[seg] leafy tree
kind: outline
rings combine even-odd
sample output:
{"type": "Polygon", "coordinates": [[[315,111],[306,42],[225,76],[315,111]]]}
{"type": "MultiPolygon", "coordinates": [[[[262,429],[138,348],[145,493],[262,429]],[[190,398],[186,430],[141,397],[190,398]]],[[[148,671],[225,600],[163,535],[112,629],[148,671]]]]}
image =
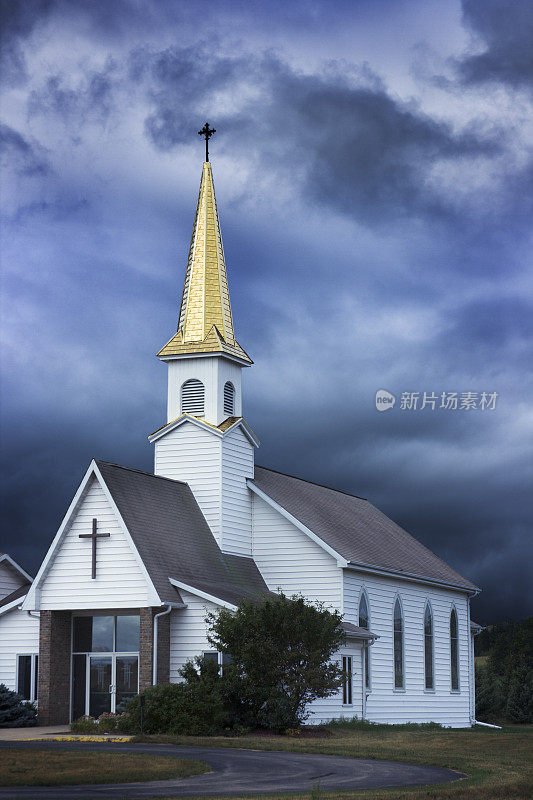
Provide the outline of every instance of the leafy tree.
{"type": "Polygon", "coordinates": [[[37,717],[35,708],[29,703],[25,701],[15,692],[11,690],[4,684],[0,684],[0,727],[22,727],[35,725],[37,717]]]}
{"type": "Polygon", "coordinates": [[[506,722],[523,723],[533,721],[533,617],[520,621],[511,620],[487,627],[475,640],[476,656],[476,715],[479,720],[499,723],[506,722]]]}
{"type": "Polygon", "coordinates": [[[514,723],[529,724],[533,723],[533,673],[522,666],[513,676],[510,682],[505,710],[507,719],[514,723]]]}
{"type": "Polygon", "coordinates": [[[300,596],[287,597],[281,592],[261,601],[244,600],[235,613],[222,609],[208,615],[209,643],[219,651],[229,654],[234,662],[225,671],[246,699],[249,718],[272,729],[281,730],[301,724],[307,717],[306,707],[311,701],[335,694],[342,682],[343,676],[339,664],[330,660],[345,640],[339,612],[326,610],[322,603],[310,603],[300,596]]]}

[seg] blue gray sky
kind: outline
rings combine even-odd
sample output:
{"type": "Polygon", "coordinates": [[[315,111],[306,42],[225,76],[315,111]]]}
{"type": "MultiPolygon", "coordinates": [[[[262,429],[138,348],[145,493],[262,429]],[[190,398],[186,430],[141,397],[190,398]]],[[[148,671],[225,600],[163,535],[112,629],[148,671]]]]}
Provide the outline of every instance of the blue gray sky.
{"type": "Polygon", "coordinates": [[[363,495],[484,589],[472,608],[480,623],[531,614],[533,439],[531,218],[532,196],[533,5],[527,0],[324,0],[185,2],[178,0],[9,0],[3,4],[2,80],[0,142],[2,151],[3,519],[1,546],[30,571],[36,570],[92,456],[150,471],[153,453],[145,437],[165,420],[166,369],[153,355],[174,332],[204,152],[197,131],[207,119],[218,129],[211,150],[238,339],[257,363],[245,374],[245,416],[262,441],[257,463],[363,495]],[[498,393],[495,409],[439,409],[441,392],[498,393]],[[437,408],[401,409],[402,392],[436,393],[437,408]],[[374,395],[382,388],[398,397],[393,409],[378,413],[374,395]]]}

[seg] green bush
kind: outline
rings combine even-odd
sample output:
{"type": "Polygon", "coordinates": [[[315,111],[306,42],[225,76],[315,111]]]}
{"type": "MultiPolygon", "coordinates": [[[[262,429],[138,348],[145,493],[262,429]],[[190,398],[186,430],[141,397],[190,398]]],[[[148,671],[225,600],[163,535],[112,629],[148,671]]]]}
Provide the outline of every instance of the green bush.
{"type": "MultiPolygon", "coordinates": [[[[218,673],[218,665],[197,658],[196,666],[191,662],[183,668],[182,675],[186,679],[181,683],[157,685],[144,690],[143,732],[150,734],[193,735],[215,735],[226,727],[226,717],[221,688],[221,679],[218,673]]],[[[127,705],[127,712],[131,715],[132,729],[140,732],[141,722],[141,696],[132,699],[127,705]]]]}
{"type": "Polygon", "coordinates": [[[234,683],[232,713],[246,720],[245,724],[254,726],[260,725],[275,731],[299,727],[308,716],[307,706],[314,700],[331,696],[337,692],[343,681],[342,670],[333,657],[345,640],[341,615],[337,612],[330,612],[321,602],[311,603],[301,596],[288,597],[280,592],[263,600],[243,600],[235,613],[222,609],[208,614],[208,640],[215,649],[232,657],[232,670],[227,670],[227,678],[234,683]],[[247,699],[244,704],[236,700],[242,694],[247,699]]]}
{"type": "Polygon", "coordinates": [[[0,684],[0,727],[23,727],[36,725],[37,719],[37,713],[35,707],[30,703],[26,701],[15,692],[11,690],[4,684],[0,684]]]}
{"type": "Polygon", "coordinates": [[[72,732],[83,734],[97,734],[101,732],[99,728],[98,721],[94,718],[88,715],[84,715],[71,723],[70,727],[72,732]]]}

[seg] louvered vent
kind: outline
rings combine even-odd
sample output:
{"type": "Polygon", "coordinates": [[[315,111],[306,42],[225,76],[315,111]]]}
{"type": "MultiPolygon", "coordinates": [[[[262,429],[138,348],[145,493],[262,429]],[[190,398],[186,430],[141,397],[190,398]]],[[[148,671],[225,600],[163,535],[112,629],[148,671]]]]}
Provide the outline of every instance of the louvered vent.
{"type": "Polygon", "coordinates": [[[181,388],[181,413],[188,413],[196,415],[200,415],[204,414],[205,389],[203,383],[196,379],[190,379],[183,384],[181,388]]]}
{"type": "Polygon", "coordinates": [[[224,386],[224,413],[233,416],[234,414],[234,400],[235,390],[233,384],[230,382],[226,382],[224,386]]]}

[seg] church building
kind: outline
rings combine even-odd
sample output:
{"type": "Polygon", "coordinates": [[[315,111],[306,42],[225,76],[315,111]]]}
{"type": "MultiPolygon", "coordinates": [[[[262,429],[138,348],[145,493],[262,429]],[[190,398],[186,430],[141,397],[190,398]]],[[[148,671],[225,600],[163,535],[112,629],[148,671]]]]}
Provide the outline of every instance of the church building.
{"type": "Polygon", "coordinates": [[[207,158],[203,168],[176,332],[157,354],[168,370],[167,421],[148,437],[154,448],[154,473],[92,460],[34,580],[7,555],[0,556],[0,681],[38,704],[40,725],[66,723],[85,714],[95,716],[120,709],[124,701],[153,684],[178,681],[180,666],[202,653],[222,663],[224,655],[214,652],[207,642],[205,612],[220,608],[235,609],[243,598],[259,599],[279,590],[321,602],[343,614],[346,642],[337,655],[348,676],[338,694],[311,704],[311,723],[352,716],[382,723],[436,722],[455,727],[471,726],[474,717],[473,624],[470,618],[470,598],[480,590],[365,499],[254,464],[258,438],[243,416],[242,372],[254,363],[235,336],[211,164],[207,158]]]}

